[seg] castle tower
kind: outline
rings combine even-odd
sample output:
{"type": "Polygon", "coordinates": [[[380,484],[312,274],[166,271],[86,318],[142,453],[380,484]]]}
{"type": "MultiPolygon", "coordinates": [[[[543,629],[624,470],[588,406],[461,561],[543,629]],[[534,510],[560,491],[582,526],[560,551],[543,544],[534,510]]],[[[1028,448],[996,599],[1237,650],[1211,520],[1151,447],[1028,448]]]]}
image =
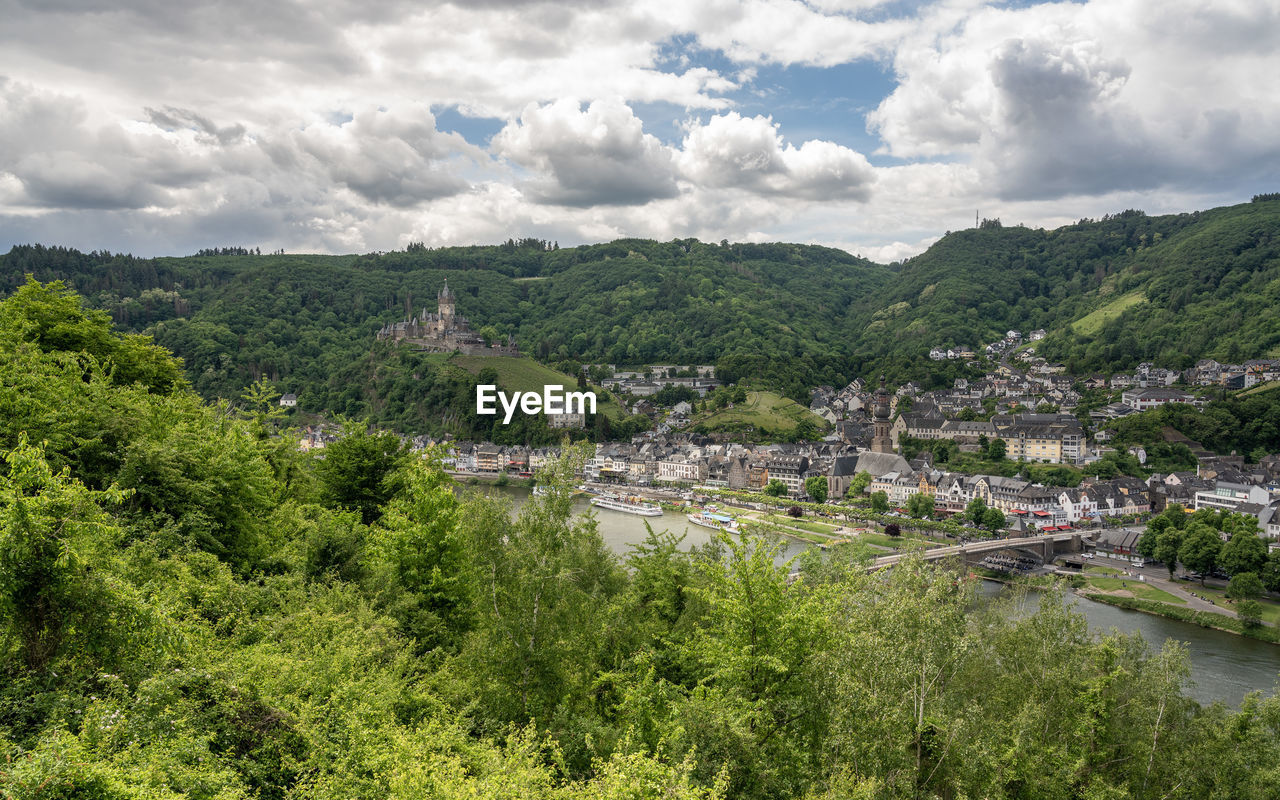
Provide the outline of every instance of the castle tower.
{"type": "Polygon", "coordinates": [[[880,379],[880,385],[874,396],[873,419],[874,428],[871,448],[872,452],[887,453],[893,453],[894,449],[890,430],[891,426],[890,417],[889,396],[885,386],[885,379],[883,374],[880,379]]]}
{"type": "Polygon", "coordinates": [[[455,312],[455,296],[448,287],[446,278],[443,287],[438,294],[438,299],[439,315],[442,323],[442,327],[446,330],[453,327],[452,323],[455,312]]]}

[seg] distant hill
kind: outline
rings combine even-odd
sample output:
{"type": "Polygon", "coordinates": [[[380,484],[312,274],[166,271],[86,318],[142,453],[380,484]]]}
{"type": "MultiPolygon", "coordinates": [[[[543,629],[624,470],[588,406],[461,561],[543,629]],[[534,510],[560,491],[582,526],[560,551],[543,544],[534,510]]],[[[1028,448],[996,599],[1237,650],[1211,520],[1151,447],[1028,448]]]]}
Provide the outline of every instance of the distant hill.
{"type": "MultiPolygon", "coordinates": [[[[1011,329],[1050,331],[1038,350],[1078,372],[1127,368],[1145,359],[1180,368],[1206,355],[1232,361],[1280,353],[1280,198],[1271,195],[1251,203],[1188,214],[1155,216],[1129,211],[1048,231],[984,221],[978,228],[949,233],[918,257],[882,266],[831,248],[788,244],[708,244],[689,239],[664,242],[631,239],[563,249],[538,241],[341,256],[267,255],[235,248],[182,258],[147,258],[36,245],[16,247],[0,258],[0,291],[12,291],[28,272],[43,281],[62,279],[130,331],[146,331],[183,358],[193,384],[205,397],[237,397],[244,386],[263,376],[299,396],[303,409],[398,419],[428,418],[442,410],[423,385],[379,386],[420,360],[373,346],[378,327],[433,306],[446,276],[473,328],[514,335],[525,353],[572,376],[581,364],[712,363],[725,381],[749,378],[783,395],[806,402],[809,387],[885,373],[896,383],[914,378],[926,386],[946,385],[969,368],[960,363],[927,361],[930,347],[981,346],[1011,329]]],[[[434,371],[442,366],[427,360],[416,371],[434,371]]]]}

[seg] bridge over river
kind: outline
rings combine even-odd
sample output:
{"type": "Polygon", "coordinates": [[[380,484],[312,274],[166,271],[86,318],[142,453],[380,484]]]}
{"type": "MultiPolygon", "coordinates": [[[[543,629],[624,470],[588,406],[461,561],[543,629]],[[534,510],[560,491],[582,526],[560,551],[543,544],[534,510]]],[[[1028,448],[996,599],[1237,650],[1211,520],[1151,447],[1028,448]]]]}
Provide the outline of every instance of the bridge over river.
{"type": "MultiPolygon", "coordinates": [[[[978,541],[952,546],[928,549],[920,553],[925,560],[936,560],[951,557],[960,557],[971,563],[979,562],[986,554],[1013,549],[1031,552],[1047,563],[1057,555],[1082,552],[1086,543],[1086,535],[1078,531],[1071,532],[978,541]]],[[[874,570],[893,566],[909,554],[899,553],[876,558],[870,567],[874,570]]]]}

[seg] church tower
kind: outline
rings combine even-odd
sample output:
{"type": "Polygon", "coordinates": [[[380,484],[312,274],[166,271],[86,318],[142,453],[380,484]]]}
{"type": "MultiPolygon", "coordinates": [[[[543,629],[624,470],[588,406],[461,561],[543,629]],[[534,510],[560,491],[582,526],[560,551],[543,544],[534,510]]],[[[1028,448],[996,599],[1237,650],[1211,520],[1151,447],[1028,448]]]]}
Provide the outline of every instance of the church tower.
{"type": "Polygon", "coordinates": [[[453,327],[453,318],[455,315],[455,296],[448,287],[446,278],[443,287],[438,294],[438,311],[440,319],[443,324],[442,327],[447,330],[453,327]]]}
{"type": "Polygon", "coordinates": [[[890,430],[891,426],[890,417],[889,396],[885,386],[885,379],[883,374],[880,379],[880,385],[874,396],[873,416],[874,426],[871,451],[881,453],[893,453],[894,449],[890,430]]]}

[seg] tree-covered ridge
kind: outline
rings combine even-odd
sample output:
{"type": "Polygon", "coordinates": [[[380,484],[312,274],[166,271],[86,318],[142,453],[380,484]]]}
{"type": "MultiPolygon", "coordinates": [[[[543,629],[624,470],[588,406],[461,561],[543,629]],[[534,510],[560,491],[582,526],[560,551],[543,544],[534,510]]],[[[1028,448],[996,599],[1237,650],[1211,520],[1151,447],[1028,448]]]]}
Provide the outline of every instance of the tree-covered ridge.
{"type": "MultiPolygon", "coordinates": [[[[1175,644],[1155,653],[1134,636],[1096,639],[1056,593],[1032,615],[974,605],[973,584],[944,568],[909,559],[888,573],[868,574],[857,549],[780,565],[767,541],[721,536],[714,546],[687,553],[670,534],[655,533],[621,560],[607,549],[592,518],[571,516],[573,469],[588,454],[571,451],[542,476],[550,491],[513,513],[502,499],[458,495],[435,461],[404,453],[397,437],[353,427],[320,458],[300,452],[261,383],[236,404],[205,404],[186,386],[121,382],[85,350],[52,348],[31,336],[47,304],[75,301],[56,287],[30,285],[0,304],[0,451],[0,796],[121,799],[194,798],[877,798],[1028,797],[1271,798],[1280,790],[1280,699],[1248,698],[1240,711],[1201,707],[1185,695],[1186,653],[1175,644]]],[[[65,342],[123,342],[99,314],[67,323],[65,342]]]]}
{"type": "Polygon", "coordinates": [[[1195,214],[1195,223],[1167,235],[1163,241],[1135,252],[1114,282],[1114,294],[1140,292],[1145,301],[1131,306],[1091,336],[1065,331],[1043,343],[1042,354],[1065,362],[1079,370],[1125,368],[1142,359],[1185,370],[1202,357],[1233,363],[1252,358],[1280,356],[1280,316],[1274,312],[1280,305],[1280,200],[1261,198],[1252,203],[1195,214]]]}
{"type": "MultiPolygon", "coordinates": [[[[1151,217],[1134,210],[1049,231],[989,224],[947,235],[920,256],[886,268],[830,248],[784,244],[740,244],[628,239],[568,249],[526,239],[492,246],[428,248],[353,256],[256,255],[245,248],[222,248],[232,254],[150,259],[37,246],[14,247],[2,260],[1,281],[15,290],[30,272],[38,280],[62,279],[127,330],[149,333],[184,359],[192,385],[205,397],[235,397],[243,386],[264,377],[300,397],[304,409],[359,415],[372,410],[333,379],[372,352],[373,334],[384,324],[434,307],[436,293],[447,278],[472,326],[515,336],[523,350],[541,361],[573,369],[577,363],[712,363],[729,382],[746,376],[803,402],[812,386],[886,374],[896,383],[915,378],[927,387],[944,385],[969,368],[958,362],[930,362],[924,357],[932,347],[979,346],[1013,330],[1049,330],[1040,354],[1067,363],[1075,372],[1127,368],[1145,359],[1176,367],[1206,356],[1237,360],[1277,353],[1280,324],[1269,310],[1280,300],[1280,263],[1275,252],[1280,201],[1263,197],[1252,203],[1197,213],[1151,217]]],[[[398,404],[385,419],[413,417],[408,407],[398,404]]]]}

